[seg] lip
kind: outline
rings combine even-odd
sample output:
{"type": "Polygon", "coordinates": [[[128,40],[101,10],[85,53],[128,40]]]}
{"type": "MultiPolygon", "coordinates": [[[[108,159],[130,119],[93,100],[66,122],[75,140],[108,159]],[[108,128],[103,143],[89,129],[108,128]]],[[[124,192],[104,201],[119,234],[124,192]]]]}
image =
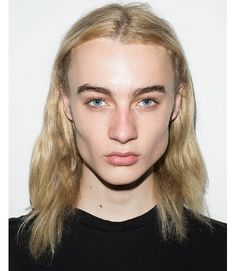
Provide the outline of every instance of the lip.
{"type": "Polygon", "coordinates": [[[114,156],[126,157],[127,156],[138,156],[140,155],[134,152],[111,152],[113,153],[109,153],[108,155],[104,155],[107,157],[114,156]]]}
{"type": "Polygon", "coordinates": [[[139,154],[132,152],[113,152],[105,156],[107,162],[112,165],[117,166],[130,166],[134,164],[138,161],[138,158],[139,154]]]}

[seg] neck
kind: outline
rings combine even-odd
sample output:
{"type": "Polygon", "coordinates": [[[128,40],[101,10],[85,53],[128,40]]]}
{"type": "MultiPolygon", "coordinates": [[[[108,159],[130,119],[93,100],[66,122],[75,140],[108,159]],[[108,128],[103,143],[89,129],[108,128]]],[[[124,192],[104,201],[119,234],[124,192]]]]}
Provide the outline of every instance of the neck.
{"type": "Polygon", "coordinates": [[[155,181],[153,169],[141,180],[135,181],[136,185],[132,184],[126,185],[121,188],[121,186],[107,185],[93,174],[89,169],[83,169],[83,173],[80,182],[80,191],[77,203],[77,208],[81,209],[91,214],[106,220],[115,221],[124,221],[141,215],[148,211],[156,205],[155,192],[155,181]]]}

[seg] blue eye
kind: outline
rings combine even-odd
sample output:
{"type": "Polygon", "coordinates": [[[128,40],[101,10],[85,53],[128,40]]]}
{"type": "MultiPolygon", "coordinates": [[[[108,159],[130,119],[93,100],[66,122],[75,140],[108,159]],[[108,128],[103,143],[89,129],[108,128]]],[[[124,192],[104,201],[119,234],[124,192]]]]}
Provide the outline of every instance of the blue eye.
{"type": "MultiPolygon", "coordinates": [[[[102,98],[90,98],[86,103],[87,105],[93,109],[100,109],[104,108],[108,105],[106,101],[102,98]]],[[[144,99],[143,99],[138,102],[139,106],[140,106],[145,109],[150,109],[152,108],[160,102],[157,101],[153,98],[146,98],[144,99]]]]}
{"type": "Polygon", "coordinates": [[[102,106],[102,105],[104,101],[101,99],[93,99],[89,101],[89,105],[93,106],[94,107],[98,107],[102,106]]]}
{"type": "Polygon", "coordinates": [[[157,102],[152,99],[146,98],[147,99],[143,99],[141,102],[142,106],[147,107],[149,107],[155,105],[157,102]]]}

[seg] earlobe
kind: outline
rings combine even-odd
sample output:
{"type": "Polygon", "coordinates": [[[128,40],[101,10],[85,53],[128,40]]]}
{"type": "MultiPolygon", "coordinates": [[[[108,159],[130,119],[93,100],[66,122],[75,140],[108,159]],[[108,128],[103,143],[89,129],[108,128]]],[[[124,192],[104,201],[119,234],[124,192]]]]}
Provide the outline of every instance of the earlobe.
{"type": "Polygon", "coordinates": [[[68,120],[73,121],[73,118],[71,113],[70,104],[70,100],[68,95],[67,95],[62,91],[60,91],[60,93],[63,105],[63,110],[68,120]]]}
{"type": "Polygon", "coordinates": [[[178,91],[175,97],[174,109],[173,110],[171,117],[171,121],[175,120],[177,117],[179,113],[181,106],[182,99],[182,95],[184,90],[184,85],[182,84],[180,84],[179,88],[178,86],[178,91]]]}

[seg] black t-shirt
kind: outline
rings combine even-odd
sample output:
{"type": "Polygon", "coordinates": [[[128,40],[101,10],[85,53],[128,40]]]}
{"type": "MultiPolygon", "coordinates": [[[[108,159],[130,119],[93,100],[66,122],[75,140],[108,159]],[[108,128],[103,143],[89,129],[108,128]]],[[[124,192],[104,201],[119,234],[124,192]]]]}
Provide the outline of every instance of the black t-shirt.
{"type": "Polygon", "coordinates": [[[36,270],[65,271],[97,271],[130,271],[134,270],[151,271],[174,270],[172,271],[186,270],[191,271],[222,270],[226,270],[226,224],[211,219],[213,229],[194,218],[187,211],[188,229],[187,239],[181,243],[173,239],[164,241],[160,233],[155,207],[142,215],[122,222],[113,222],[101,219],[77,208],[74,214],[67,222],[67,230],[63,237],[61,246],[52,261],[47,261],[35,262],[31,257],[27,248],[17,244],[16,237],[21,218],[10,218],[10,252],[9,256],[10,264],[10,271],[32,271],[36,270]]]}

